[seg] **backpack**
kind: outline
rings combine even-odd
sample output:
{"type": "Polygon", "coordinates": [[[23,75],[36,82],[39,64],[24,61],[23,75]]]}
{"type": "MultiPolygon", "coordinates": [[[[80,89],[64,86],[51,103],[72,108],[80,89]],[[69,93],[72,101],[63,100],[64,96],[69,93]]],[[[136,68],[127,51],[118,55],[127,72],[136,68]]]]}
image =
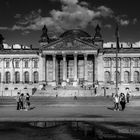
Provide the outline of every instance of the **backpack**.
{"type": "Polygon", "coordinates": [[[123,97],[125,96],[121,97],[121,101],[124,102],[125,102],[125,97],[123,97]]]}

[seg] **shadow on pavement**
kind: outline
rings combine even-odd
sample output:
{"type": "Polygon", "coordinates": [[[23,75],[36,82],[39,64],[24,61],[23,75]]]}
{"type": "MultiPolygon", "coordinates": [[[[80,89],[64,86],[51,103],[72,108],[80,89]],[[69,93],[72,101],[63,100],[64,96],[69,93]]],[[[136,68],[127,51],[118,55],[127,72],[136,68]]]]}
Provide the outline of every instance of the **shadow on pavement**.
{"type": "Polygon", "coordinates": [[[49,121],[47,122],[29,122],[31,123],[23,122],[25,123],[17,122],[4,122],[0,123],[0,133],[1,139],[12,140],[16,140],[17,136],[22,140],[28,139],[33,140],[37,140],[39,139],[44,140],[48,139],[49,140],[62,140],[66,139],[75,140],[115,140],[121,139],[122,140],[140,139],[140,124],[138,123],[132,123],[128,122],[122,123],[124,122],[100,122],[74,121],[49,121]]]}

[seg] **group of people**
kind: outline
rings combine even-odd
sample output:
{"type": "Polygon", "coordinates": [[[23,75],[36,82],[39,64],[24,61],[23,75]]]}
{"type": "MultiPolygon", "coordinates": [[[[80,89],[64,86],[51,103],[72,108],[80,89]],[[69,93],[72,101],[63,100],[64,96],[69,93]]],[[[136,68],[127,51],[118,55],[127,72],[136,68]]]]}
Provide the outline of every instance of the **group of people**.
{"type": "Polygon", "coordinates": [[[17,110],[23,110],[28,111],[30,108],[30,97],[29,93],[26,93],[24,96],[24,93],[22,93],[18,92],[17,95],[16,99],[17,103],[17,110]]]}
{"type": "Polygon", "coordinates": [[[128,92],[126,95],[124,93],[120,93],[120,95],[116,94],[115,94],[113,98],[114,102],[114,111],[119,111],[120,109],[119,104],[121,107],[122,112],[125,108],[126,103],[129,103],[130,95],[128,92]]]}

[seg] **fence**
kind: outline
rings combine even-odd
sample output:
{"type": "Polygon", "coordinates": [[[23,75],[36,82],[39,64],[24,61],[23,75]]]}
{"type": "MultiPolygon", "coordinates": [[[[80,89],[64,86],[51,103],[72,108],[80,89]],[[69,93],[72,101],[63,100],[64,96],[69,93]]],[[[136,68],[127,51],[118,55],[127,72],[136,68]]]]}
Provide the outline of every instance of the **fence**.
{"type": "Polygon", "coordinates": [[[32,95],[32,89],[24,89],[20,90],[8,90],[0,91],[0,96],[16,96],[17,95],[17,91],[18,92],[26,94],[24,93],[30,93],[28,94],[32,95]]]}

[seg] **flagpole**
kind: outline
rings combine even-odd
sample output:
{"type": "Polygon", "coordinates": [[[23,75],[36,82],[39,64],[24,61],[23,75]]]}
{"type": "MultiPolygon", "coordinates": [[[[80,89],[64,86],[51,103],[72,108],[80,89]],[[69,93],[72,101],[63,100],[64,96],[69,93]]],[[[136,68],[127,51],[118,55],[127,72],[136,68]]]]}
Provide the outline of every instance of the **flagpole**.
{"type": "Polygon", "coordinates": [[[118,57],[119,45],[119,41],[118,28],[118,23],[116,26],[116,95],[118,95],[118,57]]]}

